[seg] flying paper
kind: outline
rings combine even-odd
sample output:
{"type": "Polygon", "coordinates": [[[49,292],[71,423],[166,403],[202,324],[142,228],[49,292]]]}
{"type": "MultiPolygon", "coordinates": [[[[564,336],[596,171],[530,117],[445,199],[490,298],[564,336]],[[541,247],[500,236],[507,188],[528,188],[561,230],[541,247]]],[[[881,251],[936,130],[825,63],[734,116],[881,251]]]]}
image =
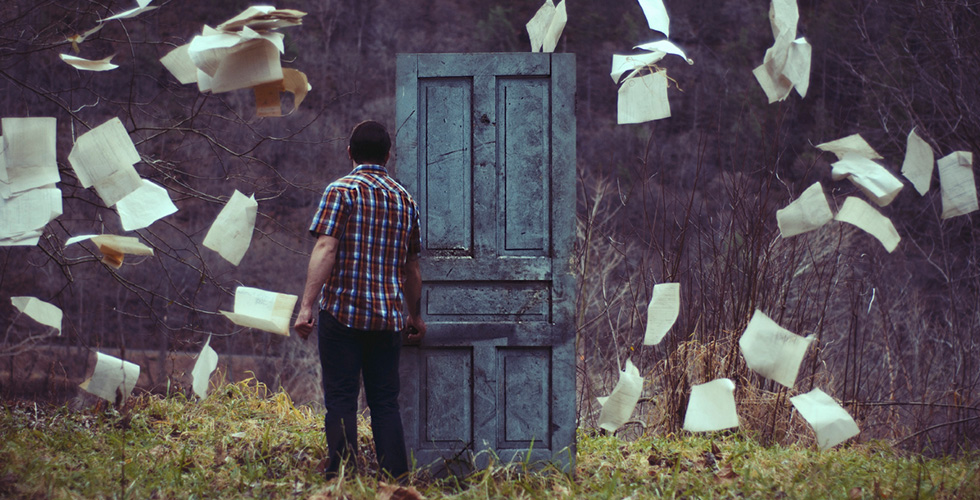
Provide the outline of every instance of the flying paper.
{"type": "Polygon", "coordinates": [[[894,226],[888,218],[880,214],[876,209],[857,197],[848,197],[835,217],[836,220],[849,223],[858,227],[878,239],[889,253],[895,249],[901,239],[894,226]]]}
{"type": "Polygon", "coordinates": [[[258,329],[282,335],[289,336],[290,318],[298,296],[273,292],[248,287],[239,286],[236,290],[235,297],[234,312],[218,311],[233,322],[241,326],[258,329]]]}
{"type": "Polygon", "coordinates": [[[160,61],[171,74],[182,84],[198,83],[198,69],[192,61],[188,52],[190,44],[186,44],[178,47],[167,53],[160,61]]]}
{"type": "Polygon", "coordinates": [[[904,186],[902,182],[896,176],[879,164],[863,156],[855,154],[845,154],[843,158],[832,164],[832,179],[837,180],[847,178],[858,187],[873,201],[880,206],[886,206],[892,202],[904,186]]]}
{"type": "Polygon", "coordinates": [[[110,62],[114,55],[98,60],[90,60],[66,54],[59,54],[60,58],[66,63],[79,70],[92,71],[109,71],[117,68],[119,66],[110,62]]]}
{"type": "Polygon", "coordinates": [[[860,432],[853,418],[831,397],[819,389],[815,389],[808,393],[789,398],[793,405],[804,419],[809,423],[814,430],[819,448],[823,450],[833,447],[856,435],[860,432]]]}
{"type": "MultiPolygon", "coordinates": [[[[219,93],[253,87],[265,83],[281,81],[283,76],[280,60],[280,51],[276,44],[262,38],[244,39],[236,35],[218,34],[210,36],[197,36],[191,42],[188,53],[195,66],[200,70],[197,81],[201,90],[219,93]],[[231,46],[225,46],[220,40],[212,44],[208,43],[214,38],[225,38],[238,39],[231,46]],[[208,78],[202,78],[202,71],[208,78]]],[[[282,33],[269,33],[270,36],[276,35],[281,44],[282,33]]]]}
{"type": "Polygon", "coordinates": [[[634,48],[649,51],[656,53],[675,55],[685,60],[689,65],[693,65],[694,61],[686,56],[685,52],[682,49],[672,42],[668,40],[660,40],[635,46],[634,48]]]}
{"type": "Polygon", "coordinates": [[[51,221],[62,214],[62,194],[60,189],[53,187],[34,189],[6,198],[0,197],[0,246],[33,246],[37,244],[45,226],[51,221]]]}
{"type": "Polygon", "coordinates": [[[566,7],[564,1],[560,1],[556,6],[552,0],[547,0],[526,25],[530,40],[532,52],[553,52],[555,48],[567,21],[566,7]]]}
{"type": "Polygon", "coordinates": [[[618,94],[618,124],[633,124],[665,118],[671,116],[667,92],[668,83],[665,69],[654,73],[647,74],[639,77],[635,76],[627,79],[620,87],[618,94]]]}
{"type": "Polygon", "coordinates": [[[906,153],[901,172],[913,185],[920,195],[924,195],[930,189],[933,169],[935,159],[933,151],[929,145],[915,133],[915,128],[908,134],[906,153]]]}
{"type": "Polygon", "coordinates": [[[834,153],[840,160],[846,156],[851,155],[855,155],[870,159],[882,159],[882,156],[875,151],[863,138],[860,134],[855,134],[836,140],[820,144],[816,146],[819,149],[834,153]]]}
{"type": "Polygon", "coordinates": [[[801,193],[799,197],[784,208],[776,211],[777,223],[782,237],[786,238],[817,229],[834,219],[821,184],[816,182],[801,193]]]}
{"type": "Polygon", "coordinates": [[[97,360],[93,375],[79,385],[83,390],[107,400],[111,403],[120,404],[128,398],[139,379],[140,369],[138,365],[97,351],[97,360]]]}
{"type": "Polygon", "coordinates": [[[118,118],[113,118],[78,137],[68,158],[82,186],[87,188],[93,186],[106,205],[110,207],[142,186],[141,180],[133,165],[141,159],[126,129],[118,118]]]}
{"type": "Polygon", "coordinates": [[[219,253],[225,259],[234,265],[238,265],[249,247],[255,223],[257,212],[257,204],[254,195],[247,197],[236,189],[227,203],[219,213],[206,236],[203,242],[204,246],[219,253]]]}
{"type": "Polygon", "coordinates": [[[90,36],[98,32],[103,28],[104,24],[100,23],[93,28],[85,32],[80,34],[76,34],[66,37],[66,40],[71,42],[73,51],[78,54],[80,50],[78,45],[86,40],[90,36]]]}
{"type": "Polygon", "coordinates": [[[125,254],[136,255],[153,255],[153,250],[140,242],[138,238],[114,235],[82,235],[73,237],[66,241],[65,247],[81,241],[90,240],[97,245],[98,248],[103,255],[102,262],[114,268],[119,269],[122,265],[125,254]]]}
{"type": "Polygon", "coordinates": [[[942,217],[944,219],[971,213],[978,210],[978,201],[972,165],[972,152],[957,151],[937,161],[941,187],[943,208],[942,217]]]}
{"type": "Polygon", "coordinates": [[[217,367],[218,357],[215,351],[209,346],[210,336],[200,353],[192,371],[192,376],[193,380],[192,384],[194,392],[202,399],[206,399],[210,376],[217,367]]]}
{"type": "Polygon", "coordinates": [[[663,0],[638,0],[641,7],[647,20],[648,25],[650,29],[661,32],[664,36],[669,37],[669,17],[663,2],[663,0]]]}
{"type": "Polygon", "coordinates": [[[651,298],[647,311],[647,321],[643,345],[654,345],[659,344],[676,321],[679,313],[680,297],[680,283],[662,283],[654,286],[651,298]]]}
{"type": "Polygon", "coordinates": [[[61,181],[56,160],[56,119],[49,117],[34,117],[30,118],[2,118],[3,140],[3,160],[6,180],[0,187],[0,194],[5,197],[21,192],[57,183],[61,181]]]}
{"type": "Polygon", "coordinates": [[[271,6],[260,5],[249,7],[241,13],[219,25],[217,29],[221,31],[235,31],[247,27],[256,31],[262,31],[300,25],[306,13],[301,11],[289,9],[277,9],[271,6]]]}
{"type": "Polygon", "coordinates": [[[802,337],[783,328],[773,321],[760,310],[756,310],[739,341],[739,346],[748,367],[761,375],[789,388],[793,387],[801,364],[807,349],[812,341],[812,336],[802,337]]]}
{"type": "Polygon", "coordinates": [[[121,219],[123,230],[130,231],[145,228],[157,220],[175,213],[177,209],[165,188],[148,180],[142,179],[142,186],[116,203],[116,209],[121,219]]]}
{"type": "Polygon", "coordinates": [[[767,96],[769,103],[785,100],[793,88],[804,98],[808,89],[812,52],[812,48],[804,37],[796,38],[799,13],[795,0],[773,0],[770,6],[769,17],[774,40],[773,45],[767,50],[762,64],[753,70],[754,75],[767,96]]]}
{"type": "Polygon", "coordinates": [[[133,9],[128,10],[105,19],[104,21],[133,18],[142,13],[159,8],[155,6],[149,6],[152,0],[137,0],[138,7],[133,9]]]}
{"type": "Polygon", "coordinates": [[[297,110],[307,95],[308,91],[312,89],[305,74],[297,70],[288,68],[282,68],[284,77],[282,81],[267,83],[254,87],[257,115],[261,117],[271,117],[282,116],[280,92],[288,92],[294,94],[294,104],[291,113],[297,110]]]}
{"type": "Polygon", "coordinates": [[[693,386],[691,392],[684,420],[683,429],[692,432],[705,432],[722,430],[739,426],[739,421],[735,406],[734,393],[735,385],[730,379],[722,378],[707,383],[693,386]]]}
{"type": "Polygon", "coordinates": [[[644,382],[637,369],[631,360],[627,360],[624,369],[620,373],[619,379],[611,394],[606,398],[599,400],[602,407],[599,419],[599,427],[609,432],[614,432],[628,421],[640,397],[644,382]]]}
{"type": "Polygon", "coordinates": [[[57,330],[59,335],[61,334],[63,315],[62,310],[56,306],[47,302],[38,299],[34,297],[22,296],[13,296],[11,299],[11,304],[21,312],[39,323],[48,326],[57,330]]]}

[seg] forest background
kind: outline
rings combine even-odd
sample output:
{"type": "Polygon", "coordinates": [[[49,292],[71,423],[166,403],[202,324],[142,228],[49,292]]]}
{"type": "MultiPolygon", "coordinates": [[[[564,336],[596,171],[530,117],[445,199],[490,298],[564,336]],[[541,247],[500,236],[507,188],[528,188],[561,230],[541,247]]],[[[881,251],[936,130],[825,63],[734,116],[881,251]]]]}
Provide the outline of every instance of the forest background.
{"type": "MultiPolygon", "coordinates": [[[[830,158],[813,145],[860,132],[897,174],[913,126],[940,157],[958,150],[980,153],[980,1],[799,0],[799,31],[814,47],[808,95],[770,105],[751,72],[772,42],[766,0],[665,1],[671,17],[671,37],[695,62],[669,57],[660,63],[672,78],[670,119],[636,125],[616,125],[616,86],[608,76],[612,54],[655,39],[636,1],[567,0],[569,20],[556,50],[577,55],[578,280],[579,424],[594,428],[597,414],[595,396],[608,395],[627,357],[637,364],[648,382],[639,409],[622,432],[679,430],[691,385],[726,376],[735,380],[743,425],[765,442],[809,439],[787,398],[817,386],[844,403],[863,431],[861,439],[882,438],[928,452],[954,452],[980,444],[980,250],[974,214],[943,220],[938,183],[923,197],[909,185],[884,209],[903,239],[890,255],[870,236],[839,222],[788,240],[779,237],[774,214],[815,181],[822,181],[833,207],[859,192],[850,182],[830,180],[830,158]],[[791,392],[748,372],[736,346],[738,338],[756,308],[795,333],[816,337],[791,392]],[[652,286],[661,282],[681,282],[681,316],[663,344],[642,347],[646,305],[652,286]]],[[[141,363],[141,390],[189,392],[191,359],[210,337],[229,380],[253,374],[271,387],[284,387],[298,402],[319,402],[319,371],[314,343],[236,327],[216,311],[231,309],[238,284],[300,295],[312,241],[305,229],[325,184],[350,169],[344,149],[349,128],[364,118],[378,119],[394,130],[395,54],[401,52],[528,52],[525,24],[541,4],[537,1],[379,0],[280,1],[274,5],[308,12],[301,26],[286,29],[284,64],[307,73],[313,89],[299,110],[282,118],[257,118],[250,90],[203,96],[194,85],[180,86],[158,61],[167,52],[251,5],[242,1],[156,0],[157,9],[123,22],[114,21],[79,45],[81,56],[96,60],[114,53],[118,69],[106,73],[78,72],[57,58],[73,49],[68,38],[133,5],[128,1],[51,0],[0,4],[0,117],[53,116],[58,119],[58,157],[65,214],[49,225],[38,246],[0,248],[0,390],[3,396],[85,402],[77,386],[93,367],[96,350],[141,363]],[[144,160],[136,166],[141,176],[166,186],[180,211],[136,233],[156,251],[154,257],[128,259],[118,272],[100,263],[97,252],[63,246],[70,235],[122,232],[117,215],[79,183],[66,158],[76,137],[113,116],[122,119],[144,160]],[[201,245],[211,223],[234,189],[256,196],[260,211],[250,249],[237,268],[201,245]],[[9,297],[34,295],[65,310],[64,332],[58,337],[16,313],[9,297]]]]}

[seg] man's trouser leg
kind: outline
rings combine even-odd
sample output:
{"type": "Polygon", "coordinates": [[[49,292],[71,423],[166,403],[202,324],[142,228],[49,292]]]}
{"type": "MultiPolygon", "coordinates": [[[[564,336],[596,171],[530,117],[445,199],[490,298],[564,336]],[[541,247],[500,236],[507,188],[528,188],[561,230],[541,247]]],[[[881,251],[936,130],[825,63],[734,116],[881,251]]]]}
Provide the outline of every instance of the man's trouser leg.
{"type": "Polygon", "coordinates": [[[396,478],[407,472],[408,468],[404,434],[399,408],[398,398],[400,385],[399,370],[399,360],[401,340],[399,332],[365,332],[365,341],[362,362],[365,391],[371,414],[371,422],[377,456],[381,470],[396,478]]]}
{"type": "Polygon", "coordinates": [[[322,310],[319,315],[318,328],[319,349],[322,373],[325,406],[327,411],[325,418],[325,430],[329,456],[329,465],[326,473],[328,478],[336,476],[342,461],[347,461],[349,468],[356,469],[357,423],[356,419],[362,356],[361,344],[356,333],[322,310]]]}

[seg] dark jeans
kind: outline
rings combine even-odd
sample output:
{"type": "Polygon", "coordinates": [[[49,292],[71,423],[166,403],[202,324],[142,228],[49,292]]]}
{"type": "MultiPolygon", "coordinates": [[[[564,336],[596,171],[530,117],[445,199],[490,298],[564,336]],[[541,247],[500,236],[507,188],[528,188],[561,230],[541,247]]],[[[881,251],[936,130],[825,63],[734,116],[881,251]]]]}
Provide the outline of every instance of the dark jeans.
{"type": "Polygon", "coordinates": [[[320,311],[318,326],[319,351],[322,369],[325,404],[326,408],[325,429],[330,461],[326,476],[335,477],[342,461],[348,460],[348,467],[356,467],[357,428],[356,421],[360,378],[362,374],[367,401],[371,414],[371,424],[380,469],[395,478],[408,471],[404,435],[398,401],[400,381],[398,370],[401,341],[399,332],[357,330],[346,326],[324,311],[320,311]]]}

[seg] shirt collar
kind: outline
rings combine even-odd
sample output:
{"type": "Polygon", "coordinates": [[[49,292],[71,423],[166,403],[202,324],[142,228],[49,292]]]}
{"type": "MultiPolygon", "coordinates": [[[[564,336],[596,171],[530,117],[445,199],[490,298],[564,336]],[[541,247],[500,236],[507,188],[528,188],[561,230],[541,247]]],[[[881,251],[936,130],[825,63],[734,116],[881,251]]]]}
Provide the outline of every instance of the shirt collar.
{"type": "Polygon", "coordinates": [[[374,173],[378,174],[387,175],[387,171],[385,167],[381,165],[373,164],[361,164],[354,168],[353,173],[374,173]]]}

